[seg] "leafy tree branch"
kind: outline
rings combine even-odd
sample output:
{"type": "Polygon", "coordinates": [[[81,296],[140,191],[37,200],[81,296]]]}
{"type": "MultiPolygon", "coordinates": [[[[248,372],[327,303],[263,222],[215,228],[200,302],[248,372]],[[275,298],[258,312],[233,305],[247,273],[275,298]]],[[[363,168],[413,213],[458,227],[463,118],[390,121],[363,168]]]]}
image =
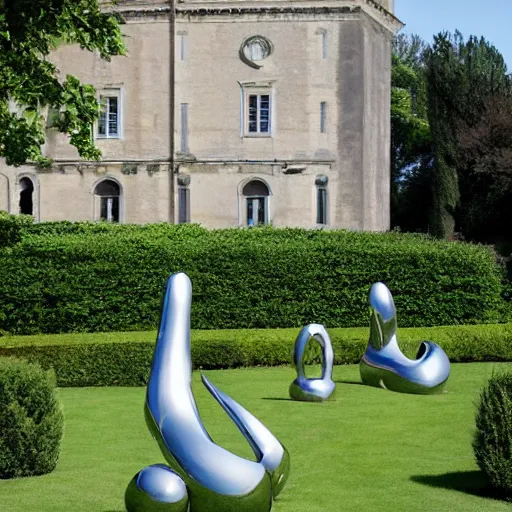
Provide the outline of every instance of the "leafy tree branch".
{"type": "Polygon", "coordinates": [[[42,153],[41,147],[44,143],[46,126],[45,111],[51,112],[51,125],[60,132],[69,135],[71,144],[76,147],[80,156],[86,159],[100,159],[101,153],[95,146],[91,136],[91,127],[100,114],[94,87],[83,84],[75,77],[68,75],[64,81],[59,80],[57,68],[48,60],[49,54],[61,44],[77,44],[83,49],[94,51],[107,60],[116,55],[123,55],[125,51],[120,26],[122,20],[118,15],[101,10],[98,0],[0,0],[0,157],[4,157],[9,165],[21,165],[30,160],[44,166],[51,163],[42,153]]]}

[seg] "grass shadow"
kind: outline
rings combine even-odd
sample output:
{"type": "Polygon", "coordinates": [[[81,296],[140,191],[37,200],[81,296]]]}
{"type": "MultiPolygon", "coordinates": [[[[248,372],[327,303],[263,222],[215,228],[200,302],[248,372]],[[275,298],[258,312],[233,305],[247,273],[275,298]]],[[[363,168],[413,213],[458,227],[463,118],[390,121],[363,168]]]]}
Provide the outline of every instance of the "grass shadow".
{"type": "Polygon", "coordinates": [[[496,493],[496,491],[490,486],[489,482],[484,473],[478,470],[466,471],[454,472],[437,475],[414,475],[410,477],[411,481],[432,487],[443,488],[481,497],[499,500],[505,499],[496,493]]]}

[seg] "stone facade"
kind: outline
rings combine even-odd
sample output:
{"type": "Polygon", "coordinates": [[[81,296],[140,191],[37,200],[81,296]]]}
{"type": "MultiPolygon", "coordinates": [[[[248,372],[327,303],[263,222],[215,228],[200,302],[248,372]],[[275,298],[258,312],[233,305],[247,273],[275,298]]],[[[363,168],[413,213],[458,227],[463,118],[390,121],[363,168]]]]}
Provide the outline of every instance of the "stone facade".
{"type": "Polygon", "coordinates": [[[166,0],[120,0],[117,7],[123,14],[128,55],[105,63],[98,56],[73,47],[61,47],[52,57],[63,74],[76,74],[82,81],[94,84],[106,105],[106,121],[93,128],[104,159],[98,163],[81,161],[65,137],[49,130],[45,152],[55,160],[50,171],[38,171],[32,166],[8,167],[0,161],[0,209],[19,212],[21,197],[37,220],[118,220],[122,222],[196,222],[210,228],[269,223],[278,226],[324,227],[379,231],[389,229],[389,178],[391,39],[401,24],[393,15],[393,0],[246,0],[224,1],[178,0],[173,14],[166,0]]]}

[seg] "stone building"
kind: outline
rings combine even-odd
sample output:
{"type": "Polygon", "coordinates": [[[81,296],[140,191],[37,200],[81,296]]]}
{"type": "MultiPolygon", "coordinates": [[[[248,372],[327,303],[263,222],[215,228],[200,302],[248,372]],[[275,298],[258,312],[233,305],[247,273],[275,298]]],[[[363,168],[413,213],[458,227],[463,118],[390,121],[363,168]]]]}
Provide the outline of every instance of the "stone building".
{"type": "Polygon", "coordinates": [[[0,209],[33,214],[36,220],[103,220],[130,223],[165,222],[194,222],[212,228],[265,224],[284,226],[344,228],[358,230],[385,230],[390,227],[389,181],[391,46],[392,37],[401,24],[393,14],[393,0],[177,0],[173,12],[165,0],[119,0],[117,8],[123,16],[128,57],[116,57],[109,63],[75,46],[61,47],[52,57],[63,74],[72,74],[96,86],[104,111],[93,132],[103,156],[102,162],[82,162],[65,137],[49,129],[45,152],[55,160],[52,169],[43,171],[29,165],[13,169],[0,160],[0,209]]]}

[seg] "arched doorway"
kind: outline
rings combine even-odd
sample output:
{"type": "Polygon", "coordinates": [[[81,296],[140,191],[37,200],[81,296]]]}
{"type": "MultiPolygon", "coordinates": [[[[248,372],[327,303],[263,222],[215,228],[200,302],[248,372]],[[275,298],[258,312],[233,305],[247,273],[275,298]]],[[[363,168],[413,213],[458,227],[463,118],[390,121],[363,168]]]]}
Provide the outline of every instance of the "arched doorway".
{"type": "Polygon", "coordinates": [[[109,179],[105,179],[96,185],[94,192],[95,196],[99,197],[99,219],[108,222],[119,222],[120,218],[120,203],[121,189],[119,184],[113,180],[109,179]]]}
{"type": "Polygon", "coordinates": [[[270,194],[268,186],[262,181],[255,179],[247,183],[242,190],[242,194],[245,198],[246,214],[246,222],[248,226],[264,225],[268,223],[268,198],[270,194]]]}
{"type": "Polygon", "coordinates": [[[34,185],[31,179],[27,177],[22,177],[19,182],[20,194],[19,209],[20,214],[33,215],[33,199],[34,185]]]}

